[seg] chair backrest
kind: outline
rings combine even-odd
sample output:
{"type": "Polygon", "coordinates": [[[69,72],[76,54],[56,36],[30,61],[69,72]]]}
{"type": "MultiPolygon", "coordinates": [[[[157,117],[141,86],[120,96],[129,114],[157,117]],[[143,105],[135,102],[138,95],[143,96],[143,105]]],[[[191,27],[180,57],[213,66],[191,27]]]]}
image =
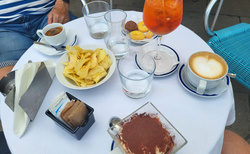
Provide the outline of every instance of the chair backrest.
{"type": "Polygon", "coordinates": [[[204,21],[204,27],[208,35],[209,34],[211,36],[213,36],[215,34],[213,30],[219,14],[223,3],[223,0],[220,0],[220,2],[217,9],[213,22],[211,26],[211,27],[210,29],[209,23],[209,19],[212,9],[216,3],[218,1],[216,0],[211,0],[208,5],[205,12],[204,21]]]}

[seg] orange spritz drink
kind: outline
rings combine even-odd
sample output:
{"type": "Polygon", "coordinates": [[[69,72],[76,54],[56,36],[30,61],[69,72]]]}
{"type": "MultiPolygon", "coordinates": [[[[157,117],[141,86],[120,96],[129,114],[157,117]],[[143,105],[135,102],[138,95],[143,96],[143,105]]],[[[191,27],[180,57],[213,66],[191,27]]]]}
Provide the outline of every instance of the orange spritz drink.
{"type": "Polygon", "coordinates": [[[144,6],[143,15],[143,19],[144,23],[149,30],[156,34],[160,35],[164,35],[169,33],[175,30],[180,24],[182,20],[183,12],[183,4],[182,0],[146,0],[144,6]]]}
{"type": "Polygon", "coordinates": [[[170,56],[166,53],[162,51],[160,51],[161,43],[161,39],[162,35],[164,35],[170,33],[176,29],[181,23],[183,14],[183,0],[145,0],[143,12],[143,20],[146,27],[152,32],[158,35],[157,40],[158,38],[158,49],[159,50],[150,52],[148,53],[155,57],[154,58],[156,62],[156,69],[155,73],[158,75],[164,74],[168,72],[166,65],[169,65],[168,61],[170,56]]]}

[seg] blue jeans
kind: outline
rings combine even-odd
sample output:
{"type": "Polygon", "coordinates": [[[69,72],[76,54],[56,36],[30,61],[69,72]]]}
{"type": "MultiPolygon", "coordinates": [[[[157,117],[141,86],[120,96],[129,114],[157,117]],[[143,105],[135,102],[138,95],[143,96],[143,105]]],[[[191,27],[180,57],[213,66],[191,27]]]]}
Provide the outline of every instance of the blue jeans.
{"type": "MultiPolygon", "coordinates": [[[[27,16],[25,15],[14,21],[10,23],[4,24],[0,24],[0,68],[8,65],[8,61],[10,62],[17,61],[28,48],[32,45],[34,41],[38,39],[38,37],[36,33],[37,29],[41,29],[45,26],[47,25],[48,15],[49,11],[48,13],[41,15],[31,15],[27,16]]],[[[72,20],[76,18],[75,16],[70,13],[70,19],[72,20]]],[[[9,65],[11,65],[14,63],[10,63],[9,65]]]]}

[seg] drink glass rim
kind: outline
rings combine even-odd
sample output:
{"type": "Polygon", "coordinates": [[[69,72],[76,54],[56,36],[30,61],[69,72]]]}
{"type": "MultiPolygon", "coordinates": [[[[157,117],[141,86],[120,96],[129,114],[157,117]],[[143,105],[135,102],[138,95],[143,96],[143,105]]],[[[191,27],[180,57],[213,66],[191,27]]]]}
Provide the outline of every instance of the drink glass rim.
{"type": "MultiPolygon", "coordinates": [[[[107,2],[103,1],[92,1],[86,4],[86,5],[82,7],[82,11],[83,15],[88,17],[91,18],[96,18],[104,16],[110,9],[110,6],[107,2]],[[89,12],[88,14],[86,13],[88,9],[88,6],[94,3],[101,3],[105,4],[108,8],[108,10],[102,12],[104,12],[104,13],[97,16],[96,16],[92,17],[94,16],[89,16],[89,12]]],[[[95,14],[99,13],[101,12],[97,12],[95,14]]],[[[95,13],[90,13],[93,14],[95,13]]]]}
{"type": "MultiPolygon", "coordinates": [[[[152,71],[150,72],[144,70],[139,67],[138,66],[138,70],[140,70],[145,72],[149,75],[146,77],[138,79],[134,79],[128,78],[128,77],[124,75],[125,74],[121,72],[119,66],[121,60],[125,58],[127,58],[125,57],[129,55],[125,55],[123,56],[118,60],[117,64],[117,68],[119,75],[120,75],[125,78],[129,80],[138,81],[147,79],[151,77],[152,76],[154,76],[154,73],[156,69],[156,64],[155,60],[151,57],[153,61],[154,65],[154,67],[152,71]]],[[[137,55],[137,53],[133,54],[136,55],[137,55]]],[[[145,55],[147,54],[142,54],[145,55]]],[[[135,61],[136,63],[136,58],[135,61]]]]}
{"type": "Polygon", "coordinates": [[[127,17],[127,13],[124,11],[120,9],[114,9],[107,11],[104,16],[104,17],[107,22],[114,23],[118,23],[126,19],[127,17]],[[113,12],[117,11],[115,12],[120,12],[124,13],[125,16],[123,16],[125,17],[120,20],[118,21],[113,21],[109,19],[107,19],[106,15],[109,13],[113,12]]]}

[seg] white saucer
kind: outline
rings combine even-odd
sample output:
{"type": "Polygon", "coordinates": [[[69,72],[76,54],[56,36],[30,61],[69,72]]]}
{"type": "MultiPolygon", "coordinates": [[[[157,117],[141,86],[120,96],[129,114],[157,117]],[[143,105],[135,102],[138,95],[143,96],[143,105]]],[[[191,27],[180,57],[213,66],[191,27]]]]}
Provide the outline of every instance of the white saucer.
{"type": "MultiPolygon", "coordinates": [[[[62,51],[58,51],[55,49],[51,47],[41,45],[37,44],[34,44],[35,46],[41,53],[52,56],[55,55],[60,55],[65,53],[66,51],[67,50],[62,51]]],[[[77,41],[77,37],[76,33],[73,30],[66,28],[65,27],[67,38],[66,42],[62,45],[64,46],[68,46],[67,45],[73,46],[75,45],[77,41]]],[[[46,43],[48,44],[44,38],[40,38],[39,37],[38,42],[46,43]]]]}
{"type": "Polygon", "coordinates": [[[223,93],[229,88],[230,80],[228,76],[227,75],[225,79],[224,79],[220,85],[212,89],[206,90],[204,94],[200,94],[196,93],[196,88],[190,84],[186,77],[186,68],[184,63],[180,68],[178,74],[178,78],[182,86],[188,91],[193,94],[201,97],[212,98],[217,97],[221,95],[223,93]]]}
{"type": "MultiPolygon", "coordinates": [[[[161,46],[161,51],[163,51],[167,53],[172,59],[178,62],[180,62],[180,60],[179,56],[175,50],[168,46],[163,44],[161,44],[162,48],[161,46]]],[[[169,70],[169,71],[163,74],[154,74],[154,77],[165,77],[170,75],[174,73],[177,69],[179,65],[179,63],[175,65],[169,70]]],[[[138,63],[137,61],[137,57],[135,57],[135,60],[138,67],[141,68],[138,63]]]]}

